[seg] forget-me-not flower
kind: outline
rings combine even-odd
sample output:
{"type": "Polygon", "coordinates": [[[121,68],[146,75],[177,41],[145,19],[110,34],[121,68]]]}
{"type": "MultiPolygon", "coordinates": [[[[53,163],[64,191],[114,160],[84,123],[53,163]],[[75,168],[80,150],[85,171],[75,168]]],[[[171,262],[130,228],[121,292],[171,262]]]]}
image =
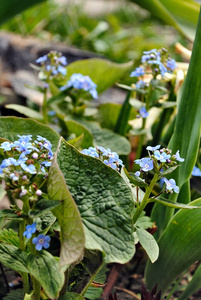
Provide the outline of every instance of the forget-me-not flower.
{"type": "Polygon", "coordinates": [[[36,232],[36,223],[34,222],[33,224],[29,225],[26,226],[26,230],[24,231],[23,236],[24,236],[28,239],[29,239],[33,236],[31,235],[36,232]]]}
{"type": "Polygon", "coordinates": [[[146,150],[154,152],[154,151],[158,150],[161,146],[162,145],[158,145],[154,147],[150,146],[148,146],[147,145],[146,150]]]}
{"type": "Polygon", "coordinates": [[[195,165],[191,174],[193,176],[201,177],[201,170],[197,167],[195,165]]]}
{"type": "Polygon", "coordinates": [[[33,238],[32,243],[36,245],[36,247],[35,245],[36,250],[41,251],[43,247],[44,248],[46,249],[51,245],[49,244],[51,239],[50,236],[45,236],[42,234],[37,237],[33,238]]]}
{"type": "Polygon", "coordinates": [[[161,153],[161,152],[157,150],[155,151],[154,152],[154,156],[158,161],[163,162],[165,162],[172,156],[164,152],[161,153]]]}
{"type": "Polygon", "coordinates": [[[139,110],[139,112],[141,117],[143,118],[147,118],[149,114],[144,106],[139,110]]]}
{"type": "Polygon", "coordinates": [[[173,179],[167,180],[169,179],[164,178],[164,181],[166,185],[166,189],[169,191],[173,191],[172,190],[176,193],[179,193],[179,188],[176,184],[175,180],[173,179]]]}
{"type": "Polygon", "coordinates": [[[153,161],[152,159],[148,158],[141,158],[143,159],[139,159],[135,160],[135,163],[140,165],[141,169],[145,172],[152,170],[154,168],[153,161]]]}

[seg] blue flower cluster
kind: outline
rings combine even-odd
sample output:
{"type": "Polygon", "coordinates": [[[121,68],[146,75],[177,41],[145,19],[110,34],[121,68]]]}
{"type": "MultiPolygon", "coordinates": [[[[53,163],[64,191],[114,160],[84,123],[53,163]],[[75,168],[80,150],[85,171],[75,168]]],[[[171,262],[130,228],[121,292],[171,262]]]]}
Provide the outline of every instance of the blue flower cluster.
{"type": "Polygon", "coordinates": [[[119,159],[119,155],[115,152],[113,152],[109,149],[105,149],[104,147],[98,146],[96,148],[92,147],[87,148],[89,149],[84,149],[80,152],[83,154],[88,155],[93,157],[98,158],[106,164],[115,170],[120,171],[120,167],[122,167],[124,166],[122,161],[123,160],[119,159]]]}
{"type": "MultiPolygon", "coordinates": [[[[51,238],[42,234],[41,234],[37,236],[39,237],[35,237],[32,239],[32,243],[36,245],[35,246],[36,250],[41,251],[43,247],[44,248],[46,249],[50,246],[49,242],[50,243],[51,238]]],[[[23,234],[26,238],[27,239],[31,239],[33,234],[35,233],[37,229],[36,226],[36,222],[35,222],[31,224],[26,226],[26,228],[23,234]]]]}
{"type": "MultiPolygon", "coordinates": [[[[28,191],[23,187],[28,185],[30,180],[33,175],[42,174],[47,177],[48,168],[51,166],[52,158],[53,160],[52,146],[50,142],[45,138],[38,135],[36,140],[32,142],[32,135],[18,135],[19,139],[17,141],[11,142],[6,141],[1,144],[0,148],[4,150],[4,154],[7,158],[3,160],[0,166],[0,173],[3,174],[6,181],[9,186],[9,189],[16,188],[17,185],[21,190],[19,196],[22,197],[26,195],[28,191]]],[[[36,189],[36,195],[40,197],[40,190],[36,189]]]]}
{"type": "MultiPolygon", "coordinates": [[[[135,160],[135,164],[139,164],[140,168],[140,170],[135,173],[136,176],[140,176],[142,171],[143,172],[147,172],[153,170],[155,170],[158,174],[162,174],[164,170],[168,169],[168,168],[177,164],[177,162],[182,162],[185,160],[184,159],[180,157],[179,149],[175,155],[171,155],[171,150],[163,148],[164,149],[160,149],[160,145],[154,146],[156,147],[149,146],[145,149],[147,149],[149,153],[149,157],[144,158],[135,160]]],[[[178,193],[179,192],[179,188],[180,187],[176,186],[176,183],[174,179],[167,180],[169,179],[164,178],[164,181],[166,185],[166,192],[170,193],[174,192],[178,193]]]]}
{"type": "Polygon", "coordinates": [[[50,51],[48,54],[38,58],[36,61],[36,63],[40,64],[43,70],[49,74],[50,75],[55,76],[60,74],[64,76],[67,74],[67,68],[66,70],[67,61],[66,57],[62,55],[62,53],[55,51],[50,51]]]}
{"type": "Polygon", "coordinates": [[[166,49],[163,48],[158,50],[157,49],[153,49],[149,51],[144,51],[141,60],[143,66],[138,67],[129,75],[132,77],[136,77],[138,78],[138,82],[136,83],[136,87],[137,89],[141,89],[147,86],[147,83],[143,80],[143,76],[146,74],[152,74],[155,79],[157,77],[156,76],[160,74],[163,78],[165,75],[165,73],[172,73],[175,69],[177,66],[175,60],[171,58],[168,54],[166,49]]]}
{"type": "Polygon", "coordinates": [[[73,88],[79,90],[83,90],[90,93],[93,98],[96,99],[98,98],[98,94],[96,89],[97,87],[97,85],[93,82],[89,76],[85,76],[79,73],[74,73],[70,78],[66,85],[60,88],[61,92],[62,91],[68,88],[73,88]]]}
{"type": "Polygon", "coordinates": [[[194,166],[192,173],[192,176],[201,177],[201,171],[198,167],[194,166]]]}

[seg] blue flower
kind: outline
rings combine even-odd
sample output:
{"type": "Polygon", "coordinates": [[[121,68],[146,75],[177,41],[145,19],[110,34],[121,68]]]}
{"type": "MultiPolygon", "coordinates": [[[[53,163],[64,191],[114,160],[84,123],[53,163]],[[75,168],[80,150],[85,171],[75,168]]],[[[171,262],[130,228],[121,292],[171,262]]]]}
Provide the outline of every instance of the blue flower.
{"type": "Polygon", "coordinates": [[[157,150],[157,151],[154,152],[154,156],[158,161],[162,162],[166,162],[171,156],[172,155],[167,154],[164,152],[161,153],[161,152],[157,150]]]}
{"type": "Polygon", "coordinates": [[[26,226],[26,230],[24,231],[23,236],[24,236],[28,239],[29,239],[33,236],[31,235],[36,232],[36,223],[34,222],[33,224],[29,225],[26,226]]]}
{"type": "Polygon", "coordinates": [[[66,85],[60,88],[61,92],[62,91],[66,89],[71,87],[77,89],[81,90],[82,89],[90,93],[94,99],[97,99],[98,95],[96,90],[97,86],[91,79],[89,76],[85,76],[79,73],[74,73],[70,78],[66,85]]]}
{"type": "Polygon", "coordinates": [[[47,55],[43,55],[45,56],[39,57],[36,61],[36,63],[41,63],[47,61],[48,58],[47,55]]]}
{"type": "Polygon", "coordinates": [[[31,153],[31,152],[34,148],[30,142],[32,138],[31,137],[33,136],[29,135],[24,135],[22,136],[18,135],[19,138],[17,142],[16,140],[13,144],[16,149],[21,152],[24,152],[24,154],[28,154],[31,153]]]}
{"type": "Polygon", "coordinates": [[[201,170],[197,167],[195,165],[191,174],[193,176],[201,177],[201,170]]]}
{"type": "Polygon", "coordinates": [[[169,179],[164,178],[164,181],[166,185],[166,189],[169,191],[173,191],[172,190],[176,193],[179,193],[179,188],[176,184],[175,180],[173,179],[167,180],[169,179]]]}
{"type": "Polygon", "coordinates": [[[141,169],[145,172],[146,172],[153,169],[154,168],[153,161],[153,160],[149,158],[144,158],[136,160],[135,159],[135,163],[140,165],[141,169]]]}
{"type": "Polygon", "coordinates": [[[179,150],[178,150],[175,155],[176,160],[180,162],[182,162],[186,159],[181,158],[179,152],[179,150]]]}
{"type": "Polygon", "coordinates": [[[149,51],[144,51],[143,54],[144,54],[141,59],[141,62],[144,63],[152,59],[160,61],[160,52],[158,50],[154,49],[153,49],[149,51]]]}
{"type": "Polygon", "coordinates": [[[147,145],[146,150],[154,152],[152,151],[154,151],[158,150],[161,146],[162,145],[158,145],[154,147],[150,146],[148,146],[147,145]]]}
{"type": "Polygon", "coordinates": [[[144,80],[140,80],[135,84],[137,89],[142,89],[146,86],[146,82],[142,81],[144,80]]]}
{"type": "Polygon", "coordinates": [[[55,116],[56,114],[56,112],[52,110],[53,111],[49,111],[48,114],[50,116],[55,116]]]}
{"type": "Polygon", "coordinates": [[[142,107],[139,112],[142,118],[147,118],[147,117],[149,114],[146,109],[145,107],[142,107]]]}
{"type": "Polygon", "coordinates": [[[3,142],[0,147],[1,148],[5,150],[3,151],[10,151],[13,146],[13,144],[9,142],[5,141],[7,142],[3,142]]]}
{"type": "Polygon", "coordinates": [[[103,161],[104,163],[105,164],[116,170],[117,169],[117,165],[113,158],[109,158],[109,160],[105,160],[103,161]]]}
{"type": "Polygon", "coordinates": [[[62,56],[57,59],[62,65],[66,66],[67,64],[67,60],[65,56],[62,56]]]}
{"type": "Polygon", "coordinates": [[[28,173],[32,174],[36,174],[37,172],[35,166],[32,164],[28,165],[28,166],[24,163],[21,164],[22,169],[26,171],[28,173]]]}
{"type": "Polygon", "coordinates": [[[84,149],[80,152],[83,154],[98,158],[99,158],[99,156],[96,150],[96,148],[90,147],[88,148],[90,149],[84,149]]]}
{"type": "Polygon", "coordinates": [[[36,245],[36,247],[35,245],[36,250],[41,251],[43,247],[44,248],[47,249],[50,245],[49,243],[51,239],[49,236],[45,236],[42,234],[37,237],[33,238],[32,243],[36,245]]]}
{"type": "Polygon", "coordinates": [[[140,171],[136,171],[135,174],[138,178],[140,175],[140,171]]]}
{"type": "Polygon", "coordinates": [[[11,157],[7,159],[4,159],[1,164],[1,169],[3,169],[7,167],[15,164],[16,163],[16,159],[15,159],[11,157]]]}
{"type": "Polygon", "coordinates": [[[64,76],[67,74],[67,69],[66,68],[62,66],[58,66],[57,71],[60,73],[64,76]]]}
{"type": "Polygon", "coordinates": [[[177,67],[176,63],[174,59],[171,59],[167,61],[166,66],[166,67],[172,71],[177,67]]]}
{"type": "Polygon", "coordinates": [[[131,72],[130,77],[139,77],[145,74],[144,67],[138,67],[134,70],[136,71],[131,72]]]}

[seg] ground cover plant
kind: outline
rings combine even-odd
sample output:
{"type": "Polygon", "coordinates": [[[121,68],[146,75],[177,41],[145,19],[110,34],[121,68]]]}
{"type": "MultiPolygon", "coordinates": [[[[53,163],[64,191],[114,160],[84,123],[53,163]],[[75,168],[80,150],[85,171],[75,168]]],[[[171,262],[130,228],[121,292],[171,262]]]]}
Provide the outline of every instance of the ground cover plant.
{"type": "MultiPolygon", "coordinates": [[[[166,294],[169,299],[172,293],[169,289],[174,282],[178,283],[181,276],[190,266],[201,259],[200,217],[201,199],[196,193],[195,201],[191,201],[190,178],[201,175],[200,165],[201,79],[199,75],[201,67],[201,17],[198,24],[192,55],[183,86],[178,90],[179,65],[170,55],[166,48],[157,48],[144,51],[139,59],[139,65],[133,66],[132,62],[120,64],[101,59],[82,60],[69,64],[65,56],[60,52],[52,51],[38,58],[32,66],[41,82],[39,86],[29,86],[43,94],[43,102],[41,107],[27,107],[15,104],[10,104],[6,106],[22,114],[25,118],[10,116],[0,118],[0,175],[2,180],[1,199],[6,195],[10,201],[10,208],[0,210],[0,262],[6,267],[15,271],[21,276],[22,287],[16,291],[12,290],[2,297],[7,300],[15,298],[22,299],[100,299],[106,278],[106,266],[110,263],[126,264],[135,257],[139,244],[144,250],[148,258],[145,273],[146,285],[150,292],[142,287],[142,299],[162,299],[166,294]],[[111,103],[97,105],[99,94],[115,84],[127,93],[123,105],[111,103]],[[132,144],[134,137],[137,141],[137,147],[132,144]],[[152,230],[156,225],[158,230],[153,234],[152,230]]],[[[198,267],[191,281],[179,298],[186,299],[200,287],[200,267],[198,267]]],[[[107,299],[117,299],[116,294],[110,294],[107,299]]]]}

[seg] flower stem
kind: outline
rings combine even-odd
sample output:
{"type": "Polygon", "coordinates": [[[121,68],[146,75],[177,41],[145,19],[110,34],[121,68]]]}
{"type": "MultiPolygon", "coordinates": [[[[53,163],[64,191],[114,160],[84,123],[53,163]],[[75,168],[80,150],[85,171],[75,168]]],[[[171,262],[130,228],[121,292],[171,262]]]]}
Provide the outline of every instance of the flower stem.
{"type": "Polygon", "coordinates": [[[39,282],[33,277],[32,278],[33,285],[34,295],[34,300],[40,300],[40,296],[41,286],[39,282]]]}
{"type": "MultiPolygon", "coordinates": [[[[141,136],[140,134],[139,141],[136,153],[136,159],[139,159],[141,155],[143,145],[144,141],[144,136],[145,136],[143,133],[141,136]]],[[[141,130],[145,129],[146,121],[145,117],[144,119],[143,117],[143,122],[141,130]]]]}
{"type": "Polygon", "coordinates": [[[135,224],[138,219],[140,216],[145,207],[149,202],[149,197],[151,193],[154,186],[158,179],[158,174],[155,173],[155,174],[149,186],[149,187],[146,188],[146,191],[143,199],[139,207],[136,211],[133,218],[133,223],[135,224]]]}
{"type": "MultiPolygon", "coordinates": [[[[25,239],[23,235],[23,233],[25,230],[25,221],[23,221],[19,223],[19,238],[20,248],[23,252],[25,249],[25,239]]],[[[24,293],[29,293],[29,280],[28,275],[29,274],[25,273],[20,274],[22,275],[23,287],[24,293]]]]}
{"type": "Polygon", "coordinates": [[[45,87],[44,91],[44,95],[42,107],[43,118],[46,125],[48,123],[47,108],[47,90],[45,87]]]}

